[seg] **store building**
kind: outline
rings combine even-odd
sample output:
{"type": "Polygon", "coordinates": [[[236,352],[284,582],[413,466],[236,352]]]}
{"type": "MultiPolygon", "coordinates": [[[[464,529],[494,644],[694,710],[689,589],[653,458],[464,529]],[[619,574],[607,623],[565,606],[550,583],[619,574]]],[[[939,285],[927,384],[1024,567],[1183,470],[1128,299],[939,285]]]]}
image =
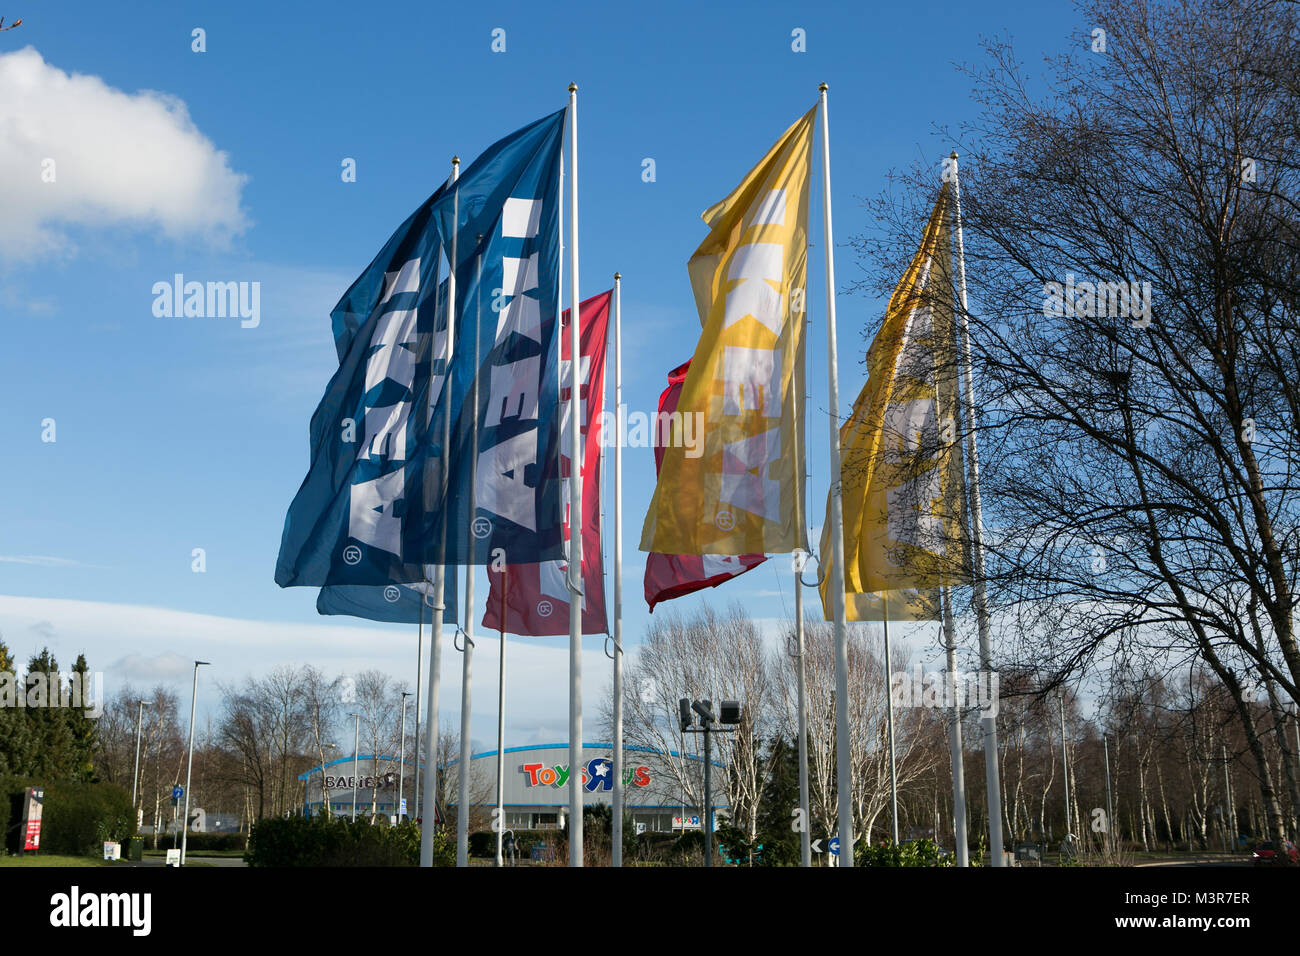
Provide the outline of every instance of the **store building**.
{"type": "MultiPolygon", "coordinates": [[[[638,831],[665,831],[700,828],[701,809],[684,803],[680,780],[699,777],[703,769],[702,757],[624,745],[624,803],[638,831]]],[[[505,826],[512,829],[563,828],[568,811],[569,749],[565,742],[505,748],[503,765],[505,826]]],[[[345,757],[304,773],[297,778],[304,783],[306,812],[313,816],[323,811],[326,790],[334,815],[351,815],[355,784],[358,814],[376,813],[395,817],[399,806],[397,757],[345,757]],[[354,779],[354,762],[359,765],[354,779]]],[[[583,743],[581,768],[584,804],[611,803],[613,790],[612,747],[606,743],[583,743]]],[[[471,760],[471,798],[476,805],[496,806],[497,751],[493,750],[474,755],[471,760]]],[[[414,783],[411,764],[405,767],[405,794],[408,810],[413,810],[414,783]]],[[[727,805],[719,792],[714,814],[727,805]]],[[[719,777],[725,765],[714,760],[714,771],[719,777]]],[[[457,773],[453,762],[448,773],[457,773]]]]}

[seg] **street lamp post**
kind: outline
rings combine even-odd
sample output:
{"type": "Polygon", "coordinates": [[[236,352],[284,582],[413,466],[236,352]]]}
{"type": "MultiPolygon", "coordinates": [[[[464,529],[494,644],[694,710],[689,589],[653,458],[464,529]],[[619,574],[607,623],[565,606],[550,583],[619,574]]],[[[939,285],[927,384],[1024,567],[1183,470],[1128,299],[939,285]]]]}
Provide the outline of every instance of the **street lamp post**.
{"type": "Polygon", "coordinates": [[[359,770],[359,727],[360,713],[354,713],[347,715],[355,718],[354,739],[354,772],[352,781],[353,795],[353,803],[351,820],[355,823],[357,810],[357,789],[359,770]]]}
{"type": "Polygon", "coordinates": [[[705,845],[705,867],[712,867],[712,847],[714,827],[714,819],[711,788],[711,738],[714,733],[735,733],[735,726],[741,722],[741,709],[738,701],[721,700],[718,716],[714,716],[711,701],[707,699],[693,701],[683,698],[678,702],[682,733],[700,733],[704,735],[705,845]],[[692,710],[700,716],[702,725],[698,728],[693,728],[692,710]],[[719,723],[733,725],[719,728],[719,723]]]}
{"type": "Polygon", "coordinates": [[[195,720],[196,714],[197,682],[199,666],[208,666],[210,662],[196,660],[194,664],[191,714],[190,719],[186,785],[184,796],[185,809],[182,825],[181,867],[185,866],[187,845],[191,791],[195,720]]]}
{"type": "Polygon", "coordinates": [[[1105,764],[1106,784],[1105,790],[1107,805],[1107,816],[1106,839],[1108,850],[1113,853],[1115,848],[1114,831],[1115,826],[1111,790],[1111,779],[1109,758],[1108,737],[1103,733],[1103,743],[1105,764]]]}
{"type": "Polygon", "coordinates": [[[405,726],[407,698],[412,696],[412,692],[402,692],[401,697],[402,704],[399,737],[400,752],[399,757],[399,783],[397,803],[397,813],[398,823],[402,822],[402,801],[404,797],[404,763],[406,742],[405,737],[405,726]]]}
{"type": "Polygon", "coordinates": [[[137,729],[135,759],[135,768],[133,774],[133,780],[132,797],[133,811],[136,810],[138,791],[138,781],[140,757],[142,722],[142,712],[144,707],[150,704],[141,698],[138,702],[137,729]]]}

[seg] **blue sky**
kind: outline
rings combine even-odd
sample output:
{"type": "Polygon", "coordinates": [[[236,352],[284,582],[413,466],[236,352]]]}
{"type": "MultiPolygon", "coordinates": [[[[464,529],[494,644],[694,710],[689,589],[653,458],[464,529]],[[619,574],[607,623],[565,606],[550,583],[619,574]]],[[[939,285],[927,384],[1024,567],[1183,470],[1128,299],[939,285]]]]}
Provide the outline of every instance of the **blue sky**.
{"type": "MultiPolygon", "coordinates": [[[[727,193],[783,130],[814,103],[818,81],[829,82],[836,243],[872,228],[856,198],[878,193],[889,170],[922,158],[938,164],[951,148],[933,129],[974,117],[968,82],[952,63],[979,59],[979,36],[1010,32],[1027,63],[1060,46],[1077,21],[1067,4],[730,4],[557,5],[309,4],[121,5],[0,0],[0,15],[25,23],[0,37],[0,62],[28,50],[0,105],[0,448],[0,635],[22,659],[49,642],[66,662],[83,649],[107,680],[189,679],[185,664],[196,656],[215,662],[205,680],[233,680],[292,659],[339,670],[375,665],[398,673],[414,640],[396,626],[321,622],[312,588],[281,590],[271,580],[285,511],[308,466],[307,423],[336,364],[327,313],[395,228],[447,175],[452,154],[468,160],[498,137],[564,105],[569,80],[579,83],[582,296],[596,294],[624,273],[625,400],[632,411],[653,409],[668,370],[691,356],[699,328],[685,263],[705,232],[698,214],[727,193]],[[261,282],[261,325],[242,329],[237,319],[155,318],[151,287],[179,272],[192,279],[261,282]],[[62,89],[62,73],[97,77],[105,87],[85,96],[62,89]],[[341,182],[340,162],[356,159],[357,182],[341,182]],[[192,548],[205,549],[207,572],[192,573],[192,548]],[[506,53],[491,52],[492,29],[506,30],[506,53]],[[793,29],[806,30],[807,53],[791,52],[793,29]],[[45,157],[59,164],[55,183],[40,181],[45,157]],[[193,28],[205,29],[207,52],[191,52],[193,28]],[[655,159],[657,182],[642,182],[642,159],[655,159]],[[42,442],[43,419],[55,419],[56,442],[42,442]]],[[[809,383],[813,411],[808,512],[817,524],[825,505],[825,335],[819,201],[814,201],[809,383]]],[[[561,638],[538,646],[511,743],[563,738],[565,654],[561,638]]],[[[625,633],[631,646],[647,626],[636,540],[654,482],[649,449],[625,453],[625,633]]],[[[704,601],[742,600],[756,617],[777,621],[790,613],[789,560],[780,558],[719,590],[676,602],[685,613],[704,601]]],[[[847,408],[862,384],[863,335],[878,324],[882,303],[859,296],[838,296],[842,407],[847,408]]],[[[475,720],[494,719],[495,649],[485,643],[477,665],[475,720]]],[[[598,639],[590,641],[587,706],[593,715],[606,675],[598,639]]],[[[862,276],[848,249],[835,250],[840,287],[862,276]]],[[[442,697],[448,716],[458,704],[454,678],[442,697]]],[[[443,673],[460,670],[448,644],[443,673]]]]}

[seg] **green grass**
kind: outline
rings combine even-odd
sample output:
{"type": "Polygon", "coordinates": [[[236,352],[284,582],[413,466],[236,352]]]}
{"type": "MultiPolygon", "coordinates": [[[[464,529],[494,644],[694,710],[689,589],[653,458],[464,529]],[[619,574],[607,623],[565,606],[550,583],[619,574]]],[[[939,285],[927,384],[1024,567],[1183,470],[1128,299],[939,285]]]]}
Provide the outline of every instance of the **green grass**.
{"type": "Polygon", "coordinates": [[[19,857],[0,857],[0,867],[92,867],[112,865],[110,861],[88,857],[81,857],[61,855],[42,855],[38,854],[19,857]]]}

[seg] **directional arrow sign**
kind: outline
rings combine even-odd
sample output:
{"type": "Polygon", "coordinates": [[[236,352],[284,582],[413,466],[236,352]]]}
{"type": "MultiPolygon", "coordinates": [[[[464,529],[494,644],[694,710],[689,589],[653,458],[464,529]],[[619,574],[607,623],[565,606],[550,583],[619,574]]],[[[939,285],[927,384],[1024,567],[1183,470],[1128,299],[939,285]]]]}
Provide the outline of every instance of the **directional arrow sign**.
{"type": "Polygon", "coordinates": [[[830,853],[835,856],[839,856],[840,846],[840,841],[838,837],[829,839],[827,847],[830,853]]]}
{"type": "Polygon", "coordinates": [[[816,840],[812,840],[811,847],[812,852],[817,853],[823,852],[821,845],[821,840],[820,838],[816,840]]]}
{"type": "Polygon", "coordinates": [[[184,794],[184,788],[178,785],[173,787],[172,794],[172,799],[177,800],[181,799],[184,794]]]}

